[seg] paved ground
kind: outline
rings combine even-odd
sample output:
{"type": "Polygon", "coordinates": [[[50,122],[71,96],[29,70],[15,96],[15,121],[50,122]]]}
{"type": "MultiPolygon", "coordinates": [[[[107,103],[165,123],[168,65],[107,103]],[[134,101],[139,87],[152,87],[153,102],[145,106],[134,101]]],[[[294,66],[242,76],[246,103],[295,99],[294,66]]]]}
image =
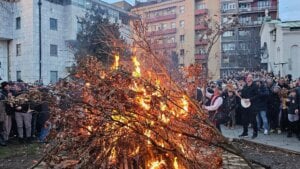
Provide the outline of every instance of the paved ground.
{"type": "MultiPolygon", "coordinates": [[[[291,138],[287,138],[287,134],[286,133],[278,134],[272,133],[274,134],[266,135],[262,134],[264,133],[259,133],[257,138],[253,139],[251,139],[252,133],[252,128],[249,128],[249,138],[244,138],[244,139],[258,143],[260,143],[273,146],[290,150],[299,152],[300,154],[300,141],[294,136],[291,138]]],[[[225,137],[232,138],[238,138],[238,134],[239,136],[242,132],[242,128],[241,126],[237,126],[234,130],[226,128],[227,127],[222,126],[222,132],[225,137]]]]}
{"type": "MultiPolygon", "coordinates": [[[[221,168],[226,169],[252,169],[249,166],[242,158],[235,155],[231,154],[227,152],[224,152],[223,155],[223,167],[221,168]]],[[[255,164],[252,164],[255,169],[264,169],[264,168],[255,164]]]]}

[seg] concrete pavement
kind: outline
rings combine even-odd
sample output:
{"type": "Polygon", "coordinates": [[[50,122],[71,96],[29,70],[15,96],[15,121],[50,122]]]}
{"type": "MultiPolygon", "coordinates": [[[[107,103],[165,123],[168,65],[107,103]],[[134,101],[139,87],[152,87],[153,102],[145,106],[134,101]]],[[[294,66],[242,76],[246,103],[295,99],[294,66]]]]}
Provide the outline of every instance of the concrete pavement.
{"type": "MultiPolygon", "coordinates": [[[[264,135],[264,134],[260,132],[258,133],[258,137],[254,139],[251,139],[252,133],[252,128],[249,128],[249,133],[248,131],[249,137],[247,138],[243,138],[243,139],[251,141],[258,143],[264,144],[272,146],[289,150],[293,151],[298,152],[300,153],[300,142],[296,137],[294,134],[292,138],[287,138],[287,134],[288,133],[284,132],[280,134],[274,133],[269,134],[271,135],[264,135]]],[[[225,137],[232,138],[240,138],[238,137],[242,132],[242,126],[238,126],[233,130],[228,128],[224,126],[222,126],[222,133],[225,137]]]]}

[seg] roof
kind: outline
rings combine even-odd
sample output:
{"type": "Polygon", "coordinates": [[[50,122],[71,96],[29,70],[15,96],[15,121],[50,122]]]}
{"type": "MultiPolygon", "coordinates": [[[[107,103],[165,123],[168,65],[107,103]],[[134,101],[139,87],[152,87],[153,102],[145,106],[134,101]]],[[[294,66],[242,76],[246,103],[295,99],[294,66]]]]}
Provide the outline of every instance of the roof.
{"type": "Polygon", "coordinates": [[[296,27],[300,27],[300,21],[290,21],[286,22],[282,22],[278,24],[279,26],[284,27],[291,27],[289,28],[296,27]]]}
{"type": "Polygon", "coordinates": [[[268,24],[276,25],[283,28],[299,28],[300,26],[300,21],[290,21],[282,22],[279,20],[270,20],[272,21],[264,22],[263,24],[260,31],[260,36],[262,33],[262,31],[267,23],[268,24]]]}

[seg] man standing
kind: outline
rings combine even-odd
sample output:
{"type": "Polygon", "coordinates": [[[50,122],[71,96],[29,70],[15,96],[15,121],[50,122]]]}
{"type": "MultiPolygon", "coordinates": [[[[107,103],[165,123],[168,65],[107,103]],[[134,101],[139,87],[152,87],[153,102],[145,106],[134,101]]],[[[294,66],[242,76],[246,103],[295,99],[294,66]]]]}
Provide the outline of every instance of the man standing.
{"type": "Polygon", "coordinates": [[[246,78],[246,84],[241,91],[241,96],[246,102],[250,102],[251,104],[251,106],[247,108],[244,108],[242,112],[243,129],[243,133],[238,137],[248,137],[248,127],[249,123],[251,124],[253,128],[253,132],[252,139],[256,138],[258,134],[257,121],[256,122],[257,110],[257,104],[259,95],[258,92],[258,88],[254,82],[253,84],[253,77],[250,73],[246,78]]]}

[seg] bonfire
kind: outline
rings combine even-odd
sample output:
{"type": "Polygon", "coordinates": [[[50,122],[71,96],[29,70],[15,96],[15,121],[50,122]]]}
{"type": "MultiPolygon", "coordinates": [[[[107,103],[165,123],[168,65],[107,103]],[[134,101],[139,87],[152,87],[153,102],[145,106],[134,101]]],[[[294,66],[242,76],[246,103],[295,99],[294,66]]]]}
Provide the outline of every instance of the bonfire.
{"type": "Polygon", "coordinates": [[[129,61],[122,60],[121,56],[115,56],[115,61],[112,67],[108,69],[94,57],[88,56],[78,62],[75,73],[69,81],[62,81],[53,89],[52,94],[56,95],[56,100],[52,104],[52,120],[54,128],[49,139],[54,143],[52,147],[43,159],[49,167],[60,168],[94,168],[108,169],[112,168],[121,169],[194,169],[209,168],[213,169],[222,167],[222,151],[226,150],[236,154],[238,153],[207,119],[207,115],[192,99],[164,74],[158,75],[150,70],[144,69],[136,55],[129,61]]]}

